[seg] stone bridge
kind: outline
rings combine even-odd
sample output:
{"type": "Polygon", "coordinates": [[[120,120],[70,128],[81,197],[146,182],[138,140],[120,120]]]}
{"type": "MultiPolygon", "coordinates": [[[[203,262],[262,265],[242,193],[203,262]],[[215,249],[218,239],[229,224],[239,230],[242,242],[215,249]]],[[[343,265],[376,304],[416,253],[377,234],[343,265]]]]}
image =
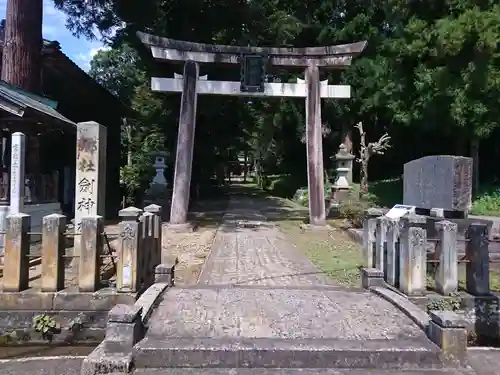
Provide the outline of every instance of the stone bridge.
{"type": "Polygon", "coordinates": [[[401,374],[471,374],[465,363],[465,331],[453,315],[437,314],[431,317],[394,291],[381,287],[381,275],[373,270],[363,270],[363,285],[369,289],[348,289],[332,283],[297,249],[288,243],[279,230],[266,220],[265,208],[260,200],[235,194],[230,200],[229,206],[198,284],[193,286],[168,288],[169,279],[161,280],[165,270],[157,269],[157,281],[134,306],[118,305],[109,313],[106,339],[83,361],[82,375],[110,373],[163,374],[248,374],[256,372],[266,374],[401,374]]]}

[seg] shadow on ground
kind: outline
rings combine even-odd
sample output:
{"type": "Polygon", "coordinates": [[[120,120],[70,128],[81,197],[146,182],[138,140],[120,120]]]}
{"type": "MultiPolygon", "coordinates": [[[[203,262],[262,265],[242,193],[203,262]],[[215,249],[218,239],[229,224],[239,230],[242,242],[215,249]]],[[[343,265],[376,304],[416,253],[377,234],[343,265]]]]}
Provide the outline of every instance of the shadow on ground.
{"type": "Polygon", "coordinates": [[[248,209],[253,211],[257,210],[260,214],[264,215],[267,221],[277,221],[288,220],[306,222],[308,215],[308,210],[293,203],[285,199],[271,196],[270,194],[249,184],[232,184],[218,198],[207,200],[202,200],[194,202],[190,208],[189,216],[189,220],[195,222],[197,228],[216,227],[221,223],[229,202],[229,197],[237,195],[260,199],[258,206],[249,206],[248,209]]]}

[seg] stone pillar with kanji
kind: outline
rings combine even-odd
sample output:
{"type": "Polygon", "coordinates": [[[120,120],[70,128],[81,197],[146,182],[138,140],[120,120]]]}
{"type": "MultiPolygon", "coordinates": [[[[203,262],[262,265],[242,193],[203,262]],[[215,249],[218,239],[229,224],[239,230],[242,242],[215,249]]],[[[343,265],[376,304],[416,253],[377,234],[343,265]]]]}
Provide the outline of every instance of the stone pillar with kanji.
{"type": "MultiPolygon", "coordinates": [[[[74,226],[75,224],[75,233],[81,233],[81,227],[82,217],[86,217],[99,215],[104,217],[105,213],[105,196],[106,174],[106,128],[97,122],[90,121],[77,124],[76,160],[75,213],[74,226]]],[[[79,240],[77,235],[75,241],[79,240]]]]}

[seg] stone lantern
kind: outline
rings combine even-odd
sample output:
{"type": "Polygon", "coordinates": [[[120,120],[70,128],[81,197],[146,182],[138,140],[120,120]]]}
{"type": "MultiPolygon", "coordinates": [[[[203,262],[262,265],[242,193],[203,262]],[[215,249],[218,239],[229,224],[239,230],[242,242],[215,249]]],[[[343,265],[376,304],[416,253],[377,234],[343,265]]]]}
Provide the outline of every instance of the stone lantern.
{"type": "Polygon", "coordinates": [[[164,176],[164,171],[166,167],[165,160],[165,159],[167,155],[165,152],[160,152],[155,155],[155,158],[153,166],[156,170],[156,174],[150,184],[150,189],[153,185],[157,185],[164,186],[165,188],[169,185],[168,184],[164,176]]]}
{"type": "Polygon", "coordinates": [[[165,160],[168,155],[168,153],[160,151],[153,154],[154,158],[153,168],[155,169],[156,173],[151,181],[148,189],[146,192],[145,204],[157,204],[168,210],[170,208],[166,206],[168,206],[171,198],[171,192],[168,186],[167,180],[165,178],[164,174],[166,167],[165,160]]]}
{"type": "Polygon", "coordinates": [[[337,176],[333,187],[334,191],[335,201],[340,202],[346,198],[351,186],[352,182],[352,171],[353,161],[355,156],[346,151],[346,148],[344,144],[341,144],[337,153],[335,156],[335,159],[337,164],[336,173],[337,171],[337,176]]]}

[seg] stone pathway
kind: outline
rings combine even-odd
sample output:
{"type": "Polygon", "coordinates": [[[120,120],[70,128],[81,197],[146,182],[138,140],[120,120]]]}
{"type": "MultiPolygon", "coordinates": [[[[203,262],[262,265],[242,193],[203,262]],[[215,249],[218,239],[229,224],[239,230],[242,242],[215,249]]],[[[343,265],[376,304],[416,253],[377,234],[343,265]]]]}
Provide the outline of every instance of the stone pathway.
{"type": "Polygon", "coordinates": [[[474,369],[476,375],[500,375],[500,349],[496,348],[489,350],[485,350],[476,348],[469,351],[468,356],[470,364],[474,369]]]}
{"type": "Polygon", "coordinates": [[[258,206],[264,202],[242,196],[234,196],[230,201],[227,212],[224,216],[223,225],[219,228],[211,254],[200,277],[200,284],[235,286],[233,285],[308,285],[331,284],[329,280],[297,249],[289,244],[283,235],[277,228],[266,222],[266,217],[261,214],[262,208],[258,206]]]}
{"type": "Polygon", "coordinates": [[[324,275],[297,249],[289,243],[281,232],[261,214],[266,210],[264,199],[242,195],[232,195],[222,225],[217,232],[213,247],[197,285],[190,287],[176,287],[167,292],[152,316],[146,338],[137,345],[138,354],[136,360],[136,367],[287,367],[291,361],[297,364],[289,367],[307,367],[308,362],[315,367],[335,367],[335,363],[351,362],[364,367],[372,363],[384,363],[386,357],[401,363],[435,361],[437,349],[408,317],[388,302],[368,292],[348,290],[334,284],[324,275]],[[325,355],[313,354],[324,351],[325,355]]]}

